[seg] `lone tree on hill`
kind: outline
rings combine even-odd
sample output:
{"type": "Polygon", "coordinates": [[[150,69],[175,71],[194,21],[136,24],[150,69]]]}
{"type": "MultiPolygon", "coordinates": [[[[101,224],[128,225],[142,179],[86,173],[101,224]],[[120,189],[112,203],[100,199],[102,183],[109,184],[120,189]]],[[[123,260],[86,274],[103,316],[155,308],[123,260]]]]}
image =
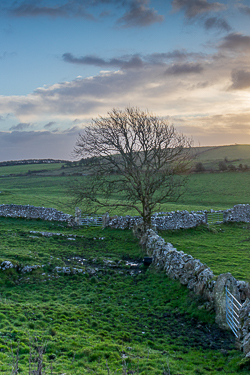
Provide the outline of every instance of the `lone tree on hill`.
{"type": "Polygon", "coordinates": [[[79,134],[74,151],[75,158],[89,158],[90,176],[74,184],[71,189],[76,204],[82,203],[86,211],[93,213],[99,208],[114,208],[135,209],[143,219],[146,228],[151,226],[151,216],[153,212],[160,209],[162,204],[171,201],[176,201],[185,190],[186,175],[191,157],[191,141],[183,135],[178,133],[173,126],[168,124],[166,120],[135,108],[126,108],[125,110],[113,109],[106,118],[101,117],[94,119],[90,125],[84,129],[83,133],[79,134]]]}

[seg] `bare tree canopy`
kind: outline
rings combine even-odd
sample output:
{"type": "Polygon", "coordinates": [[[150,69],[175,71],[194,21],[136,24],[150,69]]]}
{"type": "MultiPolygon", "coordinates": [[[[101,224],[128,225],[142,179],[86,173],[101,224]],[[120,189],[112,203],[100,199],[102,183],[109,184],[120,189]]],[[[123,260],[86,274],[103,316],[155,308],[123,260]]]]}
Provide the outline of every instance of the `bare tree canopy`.
{"type": "Polygon", "coordinates": [[[191,155],[190,153],[191,141],[183,135],[178,133],[173,126],[168,124],[166,120],[135,108],[126,108],[125,110],[113,109],[106,118],[100,117],[93,120],[92,124],[84,129],[83,133],[79,135],[73,154],[78,158],[88,158],[91,163],[91,172],[89,178],[74,185],[73,192],[76,204],[82,202],[84,208],[95,212],[99,207],[112,208],[122,207],[126,209],[135,209],[143,219],[147,226],[151,226],[151,216],[154,211],[160,209],[162,204],[171,201],[176,201],[185,190],[185,184],[186,174],[191,155]]]}

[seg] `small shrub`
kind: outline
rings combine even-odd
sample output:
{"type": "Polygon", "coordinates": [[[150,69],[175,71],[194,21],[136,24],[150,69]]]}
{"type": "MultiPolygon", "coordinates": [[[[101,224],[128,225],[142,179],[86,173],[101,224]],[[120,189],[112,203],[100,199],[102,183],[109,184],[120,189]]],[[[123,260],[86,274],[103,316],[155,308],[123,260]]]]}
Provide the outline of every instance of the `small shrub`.
{"type": "Polygon", "coordinates": [[[226,171],[228,169],[227,165],[225,161],[220,161],[219,164],[219,170],[222,171],[226,171]]]}
{"type": "Polygon", "coordinates": [[[232,172],[235,171],[236,171],[236,167],[232,164],[229,164],[228,166],[228,170],[232,172]]]}
{"type": "Polygon", "coordinates": [[[199,173],[200,172],[204,172],[205,170],[205,169],[204,165],[200,162],[198,162],[197,164],[196,162],[195,168],[195,172],[199,173]]]}
{"type": "Polygon", "coordinates": [[[92,276],[90,280],[91,284],[94,284],[98,282],[97,278],[93,276],[93,278],[92,276]]]}

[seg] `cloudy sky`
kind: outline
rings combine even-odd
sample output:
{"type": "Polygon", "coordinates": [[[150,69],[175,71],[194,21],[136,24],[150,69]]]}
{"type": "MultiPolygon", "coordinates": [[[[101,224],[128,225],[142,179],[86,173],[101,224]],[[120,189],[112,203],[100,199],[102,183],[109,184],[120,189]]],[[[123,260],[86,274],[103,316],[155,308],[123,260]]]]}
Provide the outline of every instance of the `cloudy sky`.
{"type": "Polygon", "coordinates": [[[103,116],[114,107],[136,106],[167,118],[178,130],[193,138],[195,145],[250,144],[250,0],[208,0],[12,0],[0,0],[0,11],[0,160],[9,160],[29,158],[52,158],[69,159],[78,134],[91,120],[99,115],[103,116]]]}

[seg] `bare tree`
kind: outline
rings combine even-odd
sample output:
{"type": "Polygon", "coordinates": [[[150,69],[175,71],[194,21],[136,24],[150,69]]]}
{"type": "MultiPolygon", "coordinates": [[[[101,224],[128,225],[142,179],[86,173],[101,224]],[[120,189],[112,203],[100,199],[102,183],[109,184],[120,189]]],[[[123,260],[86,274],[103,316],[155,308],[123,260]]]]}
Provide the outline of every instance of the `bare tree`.
{"type": "Polygon", "coordinates": [[[74,151],[75,158],[85,158],[89,160],[90,176],[74,184],[71,189],[76,204],[82,203],[86,212],[96,212],[100,207],[107,208],[135,209],[143,219],[147,228],[151,225],[151,215],[155,210],[159,210],[162,204],[171,201],[176,201],[185,190],[186,174],[191,155],[190,151],[191,141],[183,135],[178,133],[173,126],[168,124],[166,120],[149,113],[141,111],[137,108],[126,108],[125,110],[113,109],[106,118],[100,117],[94,120],[78,137],[74,151]]]}

